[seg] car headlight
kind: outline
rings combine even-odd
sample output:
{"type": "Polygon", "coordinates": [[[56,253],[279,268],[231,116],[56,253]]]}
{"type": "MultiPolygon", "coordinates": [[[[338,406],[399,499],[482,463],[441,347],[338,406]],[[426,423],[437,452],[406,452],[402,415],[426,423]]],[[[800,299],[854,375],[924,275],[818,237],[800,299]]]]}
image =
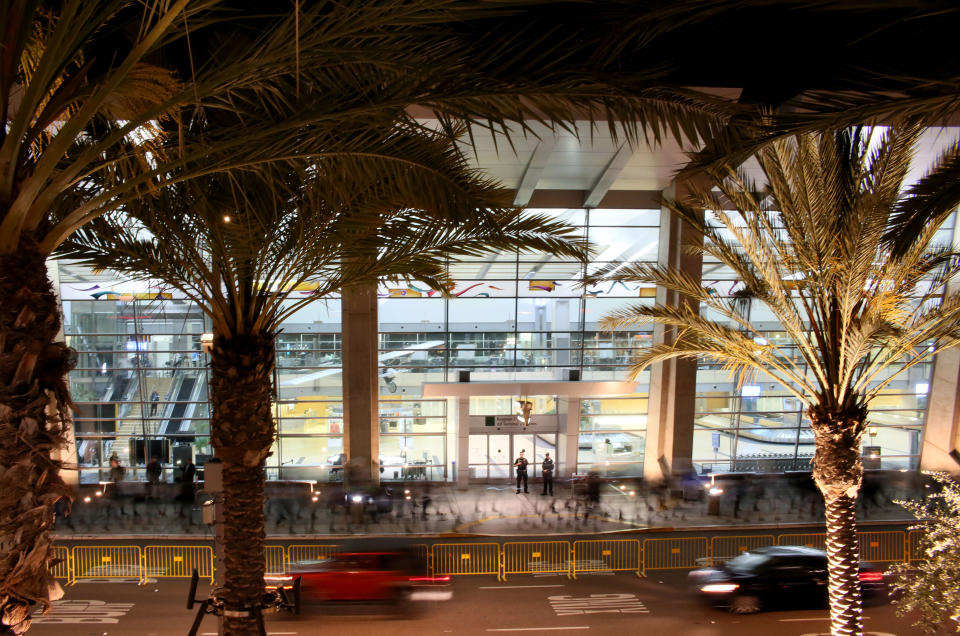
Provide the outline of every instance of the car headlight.
{"type": "Polygon", "coordinates": [[[703,593],[727,593],[732,592],[738,589],[740,585],[733,583],[716,583],[704,585],[700,588],[703,593]]]}

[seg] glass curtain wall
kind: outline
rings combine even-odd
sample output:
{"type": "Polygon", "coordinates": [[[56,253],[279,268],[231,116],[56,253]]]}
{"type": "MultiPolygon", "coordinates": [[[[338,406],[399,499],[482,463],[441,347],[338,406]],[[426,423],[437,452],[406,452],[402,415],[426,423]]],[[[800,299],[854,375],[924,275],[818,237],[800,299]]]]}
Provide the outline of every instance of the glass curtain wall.
{"type": "MultiPolygon", "coordinates": [[[[583,276],[609,263],[657,260],[660,214],[658,210],[539,209],[529,212],[550,215],[581,228],[597,250],[588,265],[539,254],[499,253],[483,259],[448,265],[456,283],[446,296],[417,283],[383,286],[379,291],[380,460],[383,479],[449,479],[447,402],[421,398],[424,383],[456,382],[468,371],[472,381],[520,382],[544,380],[625,380],[632,355],[652,343],[652,329],[601,332],[597,320],[617,307],[655,302],[655,288],[637,284],[607,283],[582,287],[583,276]]],[[[191,302],[146,283],[119,280],[62,262],[59,266],[66,340],[78,353],[78,365],[68,378],[78,409],[75,422],[82,481],[107,479],[111,455],[130,471],[127,478],[143,479],[143,466],[153,455],[162,459],[168,481],[187,455],[199,464],[210,454],[206,367],[199,336],[209,329],[201,311],[191,302]]],[[[267,466],[269,479],[338,480],[343,474],[342,356],[339,298],[313,302],[288,318],[277,340],[277,441],[267,466]]],[[[738,391],[722,370],[702,362],[698,370],[693,461],[703,471],[808,470],[813,450],[811,431],[800,404],[769,378],[761,376],[738,391]]],[[[642,474],[649,378],[646,372],[632,396],[581,400],[576,472],[596,467],[614,474],[642,474]]],[[[895,383],[873,404],[864,449],[867,467],[908,468],[916,467],[930,377],[930,365],[920,365],[895,383]]],[[[704,262],[703,281],[719,294],[729,294],[736,280],[716,263],[704,262]]],[[[750,314],[772,343],[784,341],[777,324],[756,305],[750,314]]],[[[488,399],[471,405],[471,413],[490,415],[514,410],[506,395],[503,408],[488,399]]],[[[941,231],[940,243],[950,245],[952,221],[941,231]]],[[[476,456],[490,455],[489,446],[476,456]]]]}
{"type": "MultiPolygon", "coordinates": [[[[808,471],[815,450],[812,430],[803,405],[770,376],[760,374],[738,390],[729,375],[716,364],[702,361],[698,364],[696,410],[693,441],[693,463],[702,472],[779,472],[791,470],[808,471]]],[[[864,467],[868,469],[914,469],[918,466],[921,439],[933,363],[927,362],[914,367],[890,384],[880,397],[871,403],[868,419],[868,429],[862,444],[864,467]]],[[[772,315],[761,303],[754,303],[749,309],[751,322],[758,327],[766,341],[773,345],[786,347],[799,363],[800,356],[792,347],[772,315]]],[[[729,296],[739,282],[729,269],[707,258],[703,263],[702,281],[720,296],[729,296]]],[[[951,244],[954,220],[950,219],[940,231],[935,244],[947,247],[951,244]]]]}

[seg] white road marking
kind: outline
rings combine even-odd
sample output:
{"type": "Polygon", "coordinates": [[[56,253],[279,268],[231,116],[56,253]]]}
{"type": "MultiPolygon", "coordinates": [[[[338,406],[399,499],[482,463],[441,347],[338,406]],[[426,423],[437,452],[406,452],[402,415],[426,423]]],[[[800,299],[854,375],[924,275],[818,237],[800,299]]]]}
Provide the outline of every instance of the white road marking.
{"type": "Polygon", "coordinates": [[[478,589],[512,589],[535,588],[550,588],[565,587],[561,584],[551,584],[549,585],[527,585],[505,586],[482,586],[478,589]]]}
{"type": "Polygon", "coordinates": [[[515,628],[509,628],[487,629],[486,632],[502,632],[525,631],[548,631],[571,630],[589,630],[590,626],[566,626],[562,627],[537,627],[515,628]]]}

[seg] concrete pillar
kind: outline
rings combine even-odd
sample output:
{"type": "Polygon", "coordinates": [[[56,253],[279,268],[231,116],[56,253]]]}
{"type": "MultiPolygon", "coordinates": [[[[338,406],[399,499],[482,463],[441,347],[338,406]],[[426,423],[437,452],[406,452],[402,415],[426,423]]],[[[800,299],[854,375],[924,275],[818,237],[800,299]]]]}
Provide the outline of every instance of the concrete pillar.
{"type": "Polygon", "coordinates": [[[347,459],[346,475],[358,483],[366,485],[379,483],[379,422],[378,329],[377,288],[375,284],[346,285],[342,291],[342,333],[344,432],[344,446],[347,459]]]}
{"type": "Polygon", "coordinates": [[[937,354],[934,362],[930,386],[923,437],[920,452],[920,466],[921,470],[943,471],[955,474],[960,473],[960,349],[950,349],[937,354]]]}
{"type": "Polygon", "coordinates": [[[557,468],[556,479],[569,479],[577,470],[578,448],[580,409],[580,397],[571,397],[569,398],[562,398],[558,400],[558,413],[560,420],[560,427],[557,444],[557,468]]]}
{"type": "MultiPolygon", "coordinates": [[[[75,426],[71,412],[68,414],[70,422],[65,422],[67,426],[67,445],[62,448],[53,450],[51,454],[54,459],[58,459],[62,462],[64,467],[60,474],[60,476],[66,484],[75,489],[79,486],[79,471],[75,432],[75,426]]],[[[57,300],[59,313],[61,317],[61,323],[60,330],[56,336],[56,341],[61,342],[65,340],[63,307],[60,292],[60,273],[58,261],[49,260],[47,264],[47,269],[57,300]]]]}
{"type": "MultiPolygon", "coordinates": [[[[696,390],[696,361],[675,359],[653,365],[650,371],[649,407],[643,471],[647,481],[660,481],[686,472],[692,468],[693,427],[696,390]]],[[[662,208],[658,263],[679,269],[696,278],[701,278],[702,255],[689,253],[684,247],[697,240],[702,241],[702,237],[667,209],[662,208]]],[[[686,301],[673,291],[658,288],[656,298],[657,304],[676,305],[686,301]]],[[[675,338],[676,329],[657,325],[654,330],[654,344],[669,343],[675,338]]],[[[666,198],[682,197],[690,184],[680,181],[663,192],[666,198]]]]}
{"type": "Polygon", "coordinates": [[[456,405],[456,418],[457,452],[456,467],[457,473],[455,477],[458,489],[465,490],[470,485],[469,470],[469,435],[470,431],[469,398],[465,397],[454,398],[456,405]]]}

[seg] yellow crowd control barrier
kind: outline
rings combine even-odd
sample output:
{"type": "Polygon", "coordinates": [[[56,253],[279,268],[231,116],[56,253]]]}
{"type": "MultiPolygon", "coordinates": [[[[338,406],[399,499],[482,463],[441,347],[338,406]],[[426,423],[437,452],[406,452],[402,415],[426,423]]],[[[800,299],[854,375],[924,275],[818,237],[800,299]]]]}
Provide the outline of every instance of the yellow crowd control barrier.
{"type": "Polygon", "coordinates": [[[901,531],[866,531],[858,533],[861,559],[866,561],[883,562],[903,561],[905,557],[905,534],[901,531]]]}
{"type": "Polygon", "coordinates": [[[328,558],[340,551],[340,545],[290,545],[287,549],[287,564],[302,561],[314,561],[328,558]]]}
{"type": "Polygon", "coordinates": [[[285,572],[287,564],[286,553],[283,546],[265,546],[265,573],[270,574],[280,574],[285,572]]]}
{"type": "Polygon", "coordinates": [[[132,578],[143,579],[142,558],[141,549],[137,546],[77,546],[73,548],[74,582],[80,579],[132,578]]]}
{"type": "Polygon", "coordinates": [[[698,567],[704,559],[710,556],[710,546],[706,538],[695,537],[682,538],[645,539],[643,543],[643,574],[648,570],[679,569],[692,569],[698,567]]]}
{"type": "Polygon", "coordinates": [[[778,545],[785,546],[783,545],[805,546],[825,550],[825,533],[812,533],[810,534],[791,534],[779,535],[778,540],[778,545]]]}
{"type": "Polygon", "coordinates": [[[908,537],[908,557],[910,561],[917,561],[922,560],[925,556],[920,546],[920,539],[926,532],[922,530],[910,530],[908,537]]]}
{"type": "Polygon", "coordinates": [[[66,580],[68,584],[73,582],[72,569],[72,556],[69,549],[65,546],[54,546],[54,551],[53,558],[60,561],[47,567],[54,578],[62,579],[66,580]]]}
{"type": "Polygon", "coordinates": [[[214,560],[213,549],[208,546],[147,546],[143,549],[144,563],[143,578],[191,578],[193,570],[197,571],[200,578],[207,579],[212,583],[214,578],[214,560]]]}
{"type": "Polygon", "coordinates": [[[489,574],[500,575],[500,546],[496,543],[464,543],[460,544],[434,544],[433,549],[433,566],[435,575],[480,575],[489,574]]]}
{"type": "Polygon", "coordinates": [[[771,535],[756,535],[754,536],[716,536],[711,539],[710,554],[711,559],[714,564],[719,563],[744,553],[758,548],[776,545],[775,537],[771,535]]]}
{"type": "Polygon", "coordinates": [[[642,566],[640,554],[640,544],[638,540],[632,539],[622,539],[618,540],[578,540],[573,543],[573,560],[571,572],[574,579],[577,573],[604,571],[632,571],[640,575],[642,566]]]}
{"type": "Polygon", "coordinates": [[[545,541],[543,542],[508,542],[503,544],[503,575],[512,574],[565,573],[570,578],[570,543],[566,541],[545,541]]]}
{"type": "Polygon", "coordinates": [[[413,556],[417,565],[423,568],[422,571],[431,575],[433,574],[431,559],[430,546],[423,544],[416,544],[409,546],[413,552],[413,556]]]}

